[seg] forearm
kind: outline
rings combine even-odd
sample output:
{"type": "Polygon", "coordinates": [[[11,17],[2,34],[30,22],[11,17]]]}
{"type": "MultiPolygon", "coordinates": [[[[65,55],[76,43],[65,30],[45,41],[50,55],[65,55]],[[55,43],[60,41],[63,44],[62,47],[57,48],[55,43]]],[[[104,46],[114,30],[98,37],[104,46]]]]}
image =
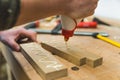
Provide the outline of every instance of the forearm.
{"type": "Polygon", "coordinates": [[[15,22],[17,26],[18,25],[22,24],[36,20],[50,16],[54,15],[58,15],[58,14],[62,15],[66,15],[71,17],[74,18],[83,18],[93,14],[95,9],[97,5],[98,0],[4,0],[0,0],[0,4],[1,4],[0,7],[0,28],[1,30],[10,28],[14,26],[15,24],[15,22]],[[5,1],[9,2],[6,4],[5,5],[4,2],[5,1]],[[20,10],[20,14],[19,16],[19,12],[20,10]],[[4,6],[1,6],[3,5],[4,4],[4,6]],[[7,4],[7,8],[6,7],[7,4]],[[17,21],[17,24],[16,22],[17,21]]]}
{"type": "Polygon", "coordinates": [[[98,2],[98,0],[91,0],[93,1],[89,0],[21,0],[21,13],[17,23],[18,24],[26,23],[27,22],[32,21],[46,17],[59,14],[64,15],[71,16],[69,17],[76,18],[83,18],[89,16],[93,14],[98,2]]]}
{"type": "Polygon", "coordinates": [[[65,5],[65,2],[68,0],[64,1],[66,0],[21,0],[21,11],[17,24],[22,24],[27,22],[36,20],[47,17],[53,15],[59,14],[63,14],[63,10],[65,5]]]}

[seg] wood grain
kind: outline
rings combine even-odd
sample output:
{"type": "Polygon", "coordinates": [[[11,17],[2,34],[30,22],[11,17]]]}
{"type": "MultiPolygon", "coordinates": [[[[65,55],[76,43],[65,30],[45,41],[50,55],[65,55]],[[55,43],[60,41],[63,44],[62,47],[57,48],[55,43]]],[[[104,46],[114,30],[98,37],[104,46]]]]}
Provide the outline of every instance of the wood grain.
{"type": "Polygon", "coordinates": [[[65,76],[67,76],[67,68],[59,61],[49,52],[42,48],[38,43],[32,42],[30,43],[20,44],[21,48],[21,50],[23,54],[32,65],[35,69],[40,75],[44,80],[51,80],[65,76]],[[57,76],[54,76],[55,75],[57,76]]]}
{"type": "Polygon", "coordinates": [[[55,42],[50,41],[52,42],[42,43],[41,42],[42,47],[56,55],[57,55],[75,64],[79,66],[86,64],[89,65],[89,66],[94,68],[98,66],[102,65],[103,59],[103,58],[97,55],[84,50],[73,46],[74,45],[69,43],[69,45],[67,46],[63,43],[64,41],[63,42],[61,41],[60,43],[58,42],[59,43],[55,42]]]}

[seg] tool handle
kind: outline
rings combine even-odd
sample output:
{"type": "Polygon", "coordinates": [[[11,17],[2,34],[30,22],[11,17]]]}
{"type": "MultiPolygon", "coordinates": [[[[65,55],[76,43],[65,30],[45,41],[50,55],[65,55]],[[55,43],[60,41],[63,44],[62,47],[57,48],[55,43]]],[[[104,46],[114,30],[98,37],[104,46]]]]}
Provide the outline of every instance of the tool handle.
{"type": "Polygon", "coordinates": [[[97,38],[107,42],[115,46],[120,48],[120,43],[115,41],[103,36],[98,33],[96,33],[92,36],[95,38],[97,38]]]}
{"type": "Polygon", "coordinates": [[[97,22],[79,22],[77,26],[77,28],[97,28],[97,22]]]}
{"type": "Polygon", "coordinates": [[[115,46],[120,48],[120,43],[110,39],[102,36],[100,34],[96,36],[98,37],[98,38],[111,44],[115,46]]]}

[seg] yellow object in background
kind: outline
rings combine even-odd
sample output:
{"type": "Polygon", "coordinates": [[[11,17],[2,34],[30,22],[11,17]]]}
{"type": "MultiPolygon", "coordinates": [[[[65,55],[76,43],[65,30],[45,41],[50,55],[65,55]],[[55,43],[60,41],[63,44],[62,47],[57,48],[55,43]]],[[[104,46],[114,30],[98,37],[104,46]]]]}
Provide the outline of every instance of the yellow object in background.
{"type": "Polygon", "coordinates": [[[107,42],[115,46],[120,48],[120,43],[110,39],[99,34],[97,34],[96,37],[97,38],[107,42]]]}
{"type": "Polygon", "coordinates": [[[55,18],[57,17],[55,16],[51,16],[46,18],[45,17],[45,21],[49,21],[48,22],[54,19],[55,18]]]}

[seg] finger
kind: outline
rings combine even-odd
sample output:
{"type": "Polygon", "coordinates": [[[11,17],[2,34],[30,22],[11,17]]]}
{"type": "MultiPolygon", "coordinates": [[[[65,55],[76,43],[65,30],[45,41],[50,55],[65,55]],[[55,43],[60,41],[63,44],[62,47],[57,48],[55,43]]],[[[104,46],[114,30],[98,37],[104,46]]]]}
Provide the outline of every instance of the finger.
{"type": "Polygon", "coordinates": [[[37,42],[37,33],[31,30],[27,30],[30,31],[28,33],[30,34],[29,39],[31,39],[33,41],[37,42]]]}
{"type": "Polygon", "coordinates": [[[20,31],[20,35],[23,36],[27,37],[27,38],[31,39],[31,40],[36,42],[37,40],[36,41],[37,36],[36,32],[29,30],[22,29],[22,31],[20,31]]]}

